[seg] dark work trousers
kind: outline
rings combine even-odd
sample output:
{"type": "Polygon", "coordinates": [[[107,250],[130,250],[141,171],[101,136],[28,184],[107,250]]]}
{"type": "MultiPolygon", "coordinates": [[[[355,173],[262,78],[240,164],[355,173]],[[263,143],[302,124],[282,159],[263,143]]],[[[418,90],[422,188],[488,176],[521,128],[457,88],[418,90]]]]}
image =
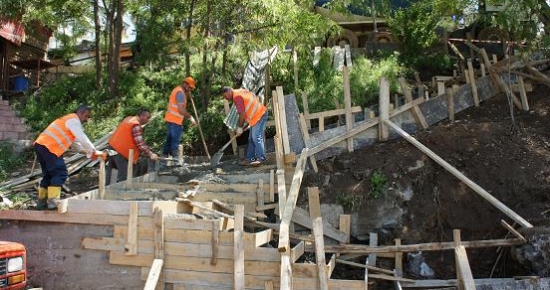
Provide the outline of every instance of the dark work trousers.
{"type": "MultiPolygon", "coordinates": [[[[117,175],[116,182],[121,182],[126,180],[128,176],[128,171],[127,173],[128,165],[128,160],[120,154],[117,154],[113,156],[109,156],[108,161],[106,173],[106,185],[111,184],[111,180],[112,170],[115,169],[117,170],[117,175]]],[[[137,163],[133,167],[132,177],[135,177],[143,175],[148,172],[148,159],[140,158],[137,163]]]]}
{"type": "Polygon", "coordinates": [[[50,186],[62,186],[65,182],[68,177],[68,173],[66,165],[63,159],[63,155],[59,157],[49,151],[47,147],[37,143],[33,146],[37,155],[37,159],[41,167],[43,177],[40,183],[40,187],[46,188],[50,186]]]}

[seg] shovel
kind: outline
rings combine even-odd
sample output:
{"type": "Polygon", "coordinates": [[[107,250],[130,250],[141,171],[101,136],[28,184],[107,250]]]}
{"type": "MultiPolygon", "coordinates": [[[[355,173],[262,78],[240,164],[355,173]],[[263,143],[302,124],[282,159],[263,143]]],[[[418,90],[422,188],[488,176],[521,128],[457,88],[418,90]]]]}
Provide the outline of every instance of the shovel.
{"type": "MultiPolygon", "coordinates": [[[[226,144],[213,155],[210,161],[210,165],[213,166],[214,166],[218,165],[220,161],[223,156],[224,152],[223,151],[230,145],[232,141],[238,137],[237,135],[234,135],[226,144]]],[[[243,131],[243,132],[249,129],[249,126],[247,126],[243,131]]]]}

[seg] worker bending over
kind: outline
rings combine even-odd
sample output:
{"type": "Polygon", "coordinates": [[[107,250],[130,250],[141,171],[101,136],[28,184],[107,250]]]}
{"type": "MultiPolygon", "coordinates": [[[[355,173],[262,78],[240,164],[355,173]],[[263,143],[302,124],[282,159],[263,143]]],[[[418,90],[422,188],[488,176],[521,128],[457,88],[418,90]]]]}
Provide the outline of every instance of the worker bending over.
{"type": "Polygon", "coordinates": [[[187,101],[191,96],[191,91],[195,89],[195,80],[191,77],[186,77],[182,83],[182,84],[173,89],[169,98],[165,119],[167,126],[167,138],[162,151],[163,156],[168,157],[169,154],[173,157],[179,157],[178,148],[181,138],[183,129],[182,125],[185,119],[189,119],[193,126],[197,125],[196,121],[187,110],[187,101]]]}
{"type": "MultiPolygon", "coordinates": [[[[158,155],[151,151],[149,146],[144,141],[142,126],[149,122],[151,115],[149,110],[141,108],[136,116],[129,116],[124,119],[113,134],[109,141],[109,149],[115,150],[117,154],[109,154],[109,161],[106,174],[106,185],[110,184],[112,169],[117,169],[117,183],[127,179],[128,172],[127,172],[129,156],[129,152],[132,148],[133,154],[132,164],[137,165],[141,153],[147,155],[150,160],[155,161],[159,159],[158,155]]],[[[134,166],[133,168],[132,177],[145,174],[147,166],[134,166]]]]}
{"type": "Polygon", "coordinates": [[[79,152],[84,152],[88,158],[96,159],[100,155],[103,159],[104,155],[102,151],[98,151],[83,131],[82,124],[87,122],[91,114],[91,109],[87,106],[82,105],[73,113],[64,116],[53,121],[38,137],[33,144],[42,170],[43,177],[39,185],[38,196],[37,209],[43,209],[47,208],[52,210],[57,208],[57,204],[60,198],[61,188],[68,177],[68,173],[66,165],[63,159],[63,155],[74,143],[79,152]]]}
{"type": "Polygon", "coordinates": [[[246,155],[246,160],[240,162],[241,165],[246,166],[258,166],[264,163],[266,159],[264,136],[268,113],[267,107],[263,105],[258,97],[253,93],[245,89],[233,89],[229,87],[222,88],[222,93],[225,99],[233,102],[239,115],[238,126],[236,131],[236,135],[239,136],[243,134],[243,128],[246,122],[250,126],[249,140],[246,155]]]}

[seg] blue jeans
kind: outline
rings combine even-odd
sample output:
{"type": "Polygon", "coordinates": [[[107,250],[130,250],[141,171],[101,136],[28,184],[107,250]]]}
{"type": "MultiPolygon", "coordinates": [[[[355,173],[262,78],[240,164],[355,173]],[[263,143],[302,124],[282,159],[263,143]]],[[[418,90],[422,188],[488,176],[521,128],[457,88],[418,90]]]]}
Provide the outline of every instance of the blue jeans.
{"type": "Polygon", "coordinates": [[[50,186],[62,186],[65,182],[68,177],[68,171],[63,159],[63,154],[59,157],[52,153],[44,146],[40,144],[35,144],[34,148],[37,155],[37,159],[41,167],[43,176],[40,182],[40,187],[46,188],[50,186]]]}
{"type": "Polygon", "coordinates": [[[262,162],[266,160],[265,146],[264,139],[264,133],[266,125],[267,120],[268,112],[266,111],[259,121],[255,125],[250,128],[249,139],[246,155],[246,159],[249,161],[257,160],[262,162]]]}
{"type": "Polygon", "coordinates": [[[165,143],[163,147],[162,154],[165,155],[169,155],[169,154],[175,157],[177,156],[178,148],[181,139],[183,128],[183,126],[169,122],[167,122],[167,138],[165,143]],[[177,155],[172,155],[175,154],[177,155]]]}

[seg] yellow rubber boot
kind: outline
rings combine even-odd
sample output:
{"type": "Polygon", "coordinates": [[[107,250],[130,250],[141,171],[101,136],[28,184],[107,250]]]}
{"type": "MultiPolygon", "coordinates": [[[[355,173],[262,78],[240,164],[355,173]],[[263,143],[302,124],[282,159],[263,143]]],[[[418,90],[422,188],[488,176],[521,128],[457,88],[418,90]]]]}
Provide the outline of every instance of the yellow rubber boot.
{"type": "Polygon", "coordinates": [[[48,195],[47,202],[47,206],[49,210],[52,210],[57,209],[57,204],[60,198],[61,191],[61,187],[59,186],[49,186],[47,190],[47,197],[48,195]]]}
{"type": "Polygon", "coordinates": [[[47,208],[48,190],[47,188],[43,187],[39,187],[38,190],[38,198],[37,202],[36,209],[41,210],[43,210],[47,208]]]}

